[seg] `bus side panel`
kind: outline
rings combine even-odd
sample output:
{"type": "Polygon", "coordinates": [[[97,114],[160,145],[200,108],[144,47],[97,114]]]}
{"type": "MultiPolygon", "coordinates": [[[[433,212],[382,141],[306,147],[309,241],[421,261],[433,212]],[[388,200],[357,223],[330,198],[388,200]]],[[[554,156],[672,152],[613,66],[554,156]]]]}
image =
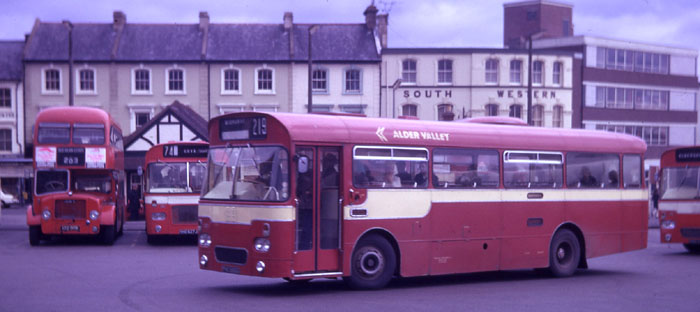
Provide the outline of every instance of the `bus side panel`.
{"type": "Polygon", "coordinates": [[[621,251],[629,251],[647,248],[648,224],[648,203],[645,199],[644,201],[627,201],[623,202],[622,221],[622,247],[621,251]]]}
{"type": "Polygon", "coordinates": [[[528,193],[538,191],[518,190],[504,192],[503,213],[503,222],[502,249],[500,261],[502,270],[513,269],[547,267],[549,262],[549,248],[552,234],[556,228],[563,222],[565,213],[565,206],[561,200],[549,201],[556,195],[544,191],[543,200],[536,200],[525,202],[519,201],[527,198],[528,193]]]}
{"type": "MultiPolygon", "coordinates": [[[[498,270],[499,266],[500,240],[497,239],[501,233],[501,227],[493,224],[500,224],[502,216],[499,202],[465,202],[455,203],[434,203],[428,218],[432,221],[430,274],[444,274],[481,271],[498,270]]],[[[461,194],[468,196],[476,196],[480,192],[473,191],[461,191],[461,194]]]]}
{"type": "Polygon", "coordinates": [[[622,225],[622,204],[618,201],[576,201],[568,203],[567,220],[576,220],[575,225],[579,226],[585,238],[586,258],[590,258],[597,257],[622,251],[622,236],[623,232],[622,225]]]}

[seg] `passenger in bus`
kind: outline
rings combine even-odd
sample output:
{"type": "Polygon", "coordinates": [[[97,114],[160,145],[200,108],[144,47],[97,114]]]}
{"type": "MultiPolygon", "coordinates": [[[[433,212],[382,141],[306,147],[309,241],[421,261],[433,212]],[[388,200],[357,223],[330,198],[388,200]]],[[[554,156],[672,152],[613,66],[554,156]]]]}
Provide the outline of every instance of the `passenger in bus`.
{"type": "Polygon", "coordinates": [[[338,163],[337,157],[332,153],[327,153],[324,157],[322,163],[322,187],[338,187],[338,172],[336,166],[338,163]]]}
{"type": "Polygon", "coordinates": [[[372,174],[364,160],[355,160],[353,164],[353,182],[356,186],[361,187],[366,187],[375,180],[372,174]]]}
{"type": "Polygon", "coordinates": [[[596,178],[592,175],[590,170],[587,166],[583,166],[581,170],[580,186],[583,187],[595,187],[599,186],[599,185],[596,178]]]}
{"type": "Polygon", "coordinates": [[[606,185],[606,187],[611,188],[618,188],[619,186],[619,182],[618,175],[617,171],[613,170],[611,170],[608,174],[608,182],[606,185]]]}
{"type": "Polygon", "coordinates": [[[392,162],[386,162],[384,167],[384,171],[383,182],[382,187],[401,187],[401,181],[398,175],[398,171],[396,165],[392,162]]]}
{"type": "Polygon", "coordinates": [[[481,179],[478,175],[477,173],[477,169],[476,165],[472,164],[469,168],[467,172],[459,177],[456,182],[458,185],[470,187],[475,187],[481,184],[481,179]]]}
{"type": "Polygon", "coordinates": [[[399,161],[396,163],[398,171],[397,175],[400,179],[402,185],[410,185],[414,184],[412,179],[411,174],[406,171],[406,162],[402,161],[399,161]]]}
{"type": "Polygon", "coordinates": [[[427,186],[428,182],[428,173],[427,162],[423,162],[419,164],[419,173],[415,175],[414,181],[419,187],[423,187],[427,186]]]}

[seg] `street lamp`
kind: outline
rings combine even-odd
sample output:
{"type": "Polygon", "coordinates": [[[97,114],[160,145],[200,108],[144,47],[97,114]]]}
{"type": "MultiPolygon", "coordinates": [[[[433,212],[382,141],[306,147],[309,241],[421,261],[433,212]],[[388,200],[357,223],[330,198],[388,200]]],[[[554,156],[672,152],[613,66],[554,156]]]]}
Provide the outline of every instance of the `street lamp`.
{"type": "Polygon", "coordinates": [[[402,80],[402,78],[399,78],[393,83],[392,88],[392,111],[392,118],[393,118],[397,117],[395,115],[396,112],[395,107],[395,91],[400,87],[402,80]]]}
{"type": "Polygon", "coordinates": [[[313,25],[308,28],[308,102],[307,113],[311,113],[312,111],[312,67],[313,62],[312,61],[312,35],[316,32],[320,25],[313,25]]]}

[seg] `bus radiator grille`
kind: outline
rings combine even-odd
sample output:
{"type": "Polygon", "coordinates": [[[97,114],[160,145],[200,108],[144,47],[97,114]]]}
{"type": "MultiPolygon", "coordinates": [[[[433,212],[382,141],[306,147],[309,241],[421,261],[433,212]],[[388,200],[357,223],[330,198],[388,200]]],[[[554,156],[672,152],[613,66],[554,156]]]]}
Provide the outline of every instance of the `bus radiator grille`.
{"type": "Polygon", "coordinates": [[[55,215],[57,219],[86,219],[86,200],[55,200],[55,215]]]}
{"type": "Polygon", "coordinates": [[[230,263],[235,264],[244,265],[247,261],[247,252],[245,249],[235,248],[219,247],[215,247],[215,255],[218,262],[230,263]]]}
{"type": "Polygon", "coordinates": [[[178,206],[172,206],[173,222],[175,224],[196,224],[198,220],[198,205],[178,205],[178,206]]]}

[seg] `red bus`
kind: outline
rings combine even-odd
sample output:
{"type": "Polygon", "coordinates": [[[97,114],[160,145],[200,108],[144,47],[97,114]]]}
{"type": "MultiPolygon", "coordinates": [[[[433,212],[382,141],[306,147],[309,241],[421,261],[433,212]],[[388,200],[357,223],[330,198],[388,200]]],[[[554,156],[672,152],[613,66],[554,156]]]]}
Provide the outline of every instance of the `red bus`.
{"type": "Polygon", "coordinates": [[[208,150],[208,142],[173,142],[175,143],[159,144],[151,148],[145,155],[146,175],[144,195],[147,242],[154,243],[157,237],[165,235],[195,235],[197,228],[197,207],[206,169],[206,162],[208,150]]]}
{"type": "Polygon", "coordinates": [[[529,268],[548,268],[556,276],[569,276],[578,268],[586,268],[588,258],[647,248],[647,191],[644,185],[642,159],[647,146],[641,139],[623,134],[569,129],[548,129],[514,125],[492,124],[487,118],[472,122],[438,122],[341,116],[246,112],[220,116],[209,121],[210,145],[207,179],[199,203],[199,260],[201,269],[246,275],[301,280],[342,277],[352,288],[377,288],[385,286],[395,275],[404,277],[529,268]]]}
{"type": "Polygon", "coordinates": [[[700,253],[700,146],[670,149],[662,154],[660,164],[661,176],[658,205],[659,209],[661,243],[682,243],[689,252],[700,253]]]}
{"type": "Polygon", "coordinates": [[[100,109],[83,107],[62,107],[46,109],[40,112],[36,119],[33,132],[34,151],[33,166],[35,172],[33,205],[27,209],[27,223],[29,227],[29,240],[31,245],[37,245],[42,240],[51,236],[66,235],[98,235],[105,244],[112,244],[123,229],[126,198],[124,166],[123,139],[120,128],[106,112],[100,109]]]}

